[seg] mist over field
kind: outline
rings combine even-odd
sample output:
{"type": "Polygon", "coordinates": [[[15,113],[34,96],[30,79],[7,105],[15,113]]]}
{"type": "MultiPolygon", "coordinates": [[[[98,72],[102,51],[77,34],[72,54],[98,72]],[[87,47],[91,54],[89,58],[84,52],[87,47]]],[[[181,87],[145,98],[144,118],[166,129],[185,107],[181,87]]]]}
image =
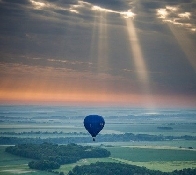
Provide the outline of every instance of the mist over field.
{"type": "MultiPolygon", "coordinates": [[[[132,133],[136,134],[141,133],[158,135],[160,134],[165,135],[178,136],[187,135],[196,136],[196,109],[169,109],[171,110],[164,109],[152,110],[148,109],[134,108],[126,108],[88,107],[84,107],[42,106],[0,106],[0,134],[8,132],[14,132],[18,133],[25,132],[47,132],[51,133],[54,132],[73,133],[88,134],[84,127],[83,122],[85,116],[92,114],[96,114],[100,115],[104,117],[106,123],[104,128],[99,134],[115,134],[132,133]]],[[[39,135],[42,137],[42,134],[39,135]]]]}

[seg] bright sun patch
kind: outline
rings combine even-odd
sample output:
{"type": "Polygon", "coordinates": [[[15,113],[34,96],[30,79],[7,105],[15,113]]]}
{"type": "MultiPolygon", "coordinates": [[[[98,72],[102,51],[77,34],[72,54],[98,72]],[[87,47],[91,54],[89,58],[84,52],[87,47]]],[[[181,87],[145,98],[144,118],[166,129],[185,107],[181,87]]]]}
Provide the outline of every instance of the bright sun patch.
{"type": "Polygon", "coordinates": [[[32,0],[30,0],[30,1],[36,9],[41,9],[48,6],[47,5],[46,3],[45,3],[32,0]]]}

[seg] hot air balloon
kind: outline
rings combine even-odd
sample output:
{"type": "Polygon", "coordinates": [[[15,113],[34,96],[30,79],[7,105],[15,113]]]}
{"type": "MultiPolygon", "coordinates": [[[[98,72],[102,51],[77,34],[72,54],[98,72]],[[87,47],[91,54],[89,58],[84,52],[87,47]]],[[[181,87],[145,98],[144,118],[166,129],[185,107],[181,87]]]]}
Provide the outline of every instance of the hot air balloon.
{"type": "Polygon", "coordinates": [[[96,115],[88,115],[90,116],[86,116],[84,120],[84,126],[89,133],[90,133],[93,138],[93,141],[95,141],[95,138],[98,133],[102,130],[105,124],[104,118],[102,116],[96,115]]]}

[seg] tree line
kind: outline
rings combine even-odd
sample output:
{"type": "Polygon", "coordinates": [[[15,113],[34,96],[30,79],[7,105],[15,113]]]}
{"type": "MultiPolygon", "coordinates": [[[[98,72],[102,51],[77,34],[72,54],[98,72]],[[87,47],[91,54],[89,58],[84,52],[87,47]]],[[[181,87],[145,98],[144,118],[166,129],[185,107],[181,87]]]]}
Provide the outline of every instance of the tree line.
{"type": "MultiPolygon", "coordinates": [[[[100,142],[120,142],[139,141],[156,141],[175,140],[177,139],[182,140],[196,140],[196,136],[191,136],[187,135],[181,136],[168,136],[158,135],[140,134],[126,133],[124,134],[107,134],[101,135],[101,134],[97,136],[97,140],[100,142]]],[[[36,137],[38,138],[33,138],[27,137],[29,138],[11,137],[0,137],[0,146],[1,144],[6,145],[13,145],[23,143],[38,143],[40,144],[46,142],[59,144],[78,143],[87,143],[92,142],[92,138],[90,136],[88,137],[84,136],[78,137],[62,137],[48,138],[44,138],[36,137]]]]}
{"type": "Polygon", "coordinates": [[[29,131],[17,132],[11,131],[13,132],[7,131],[9,132],[0,132],[1,135],[44,135],[44,134],[48,135],[46,134],[50,135],[48,134],[53,135],[89,135],[88,133],[80,132],[70,132],[66,133],[68,132],[58,131],[60,132],[56,131],[51,132],[47,131],[29,131]]]}
{"type": "Polygon", "coordinates": [[[5,149],[6,152],[22,157],[35,159],[35,160],[28,163],[29,167],[33,169],[43,170],[56,169],[60,168],[60,165],[71,163],[74,163],[81,159],[86,158],[96,158],[109,157],[111,153],[107,150],[102,148],[97,147],[85,146],[78,145],[76,144],[60,145],[49,143],[44,143],[42,144],[21,144],[14,146],[10,146],[5,149]]]}
{"type": "Polygon", "coordinates": [[[109,162],[99,162],[92,164],[88,165],[78,166],[74,167],[71,171],[69,171],[68,175],[195,175],[196,173],[196,169],[190,169],[176,170],[172,172],[163,172],[156,170],[150,170],[144,167],[141,167],[133,165],[119,163],[109,162]]]}

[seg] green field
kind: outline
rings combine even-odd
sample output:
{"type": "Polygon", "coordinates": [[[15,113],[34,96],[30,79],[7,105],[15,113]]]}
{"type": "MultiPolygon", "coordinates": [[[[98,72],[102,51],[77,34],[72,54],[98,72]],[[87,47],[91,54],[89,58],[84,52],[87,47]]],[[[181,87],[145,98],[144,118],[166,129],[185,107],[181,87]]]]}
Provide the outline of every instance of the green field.
{"type": "Polygon", "coordinates": [[[109,126],[105,126],[105,128],[104,129],[117,131],[120,132],[126,133],[126,132],[130,133],[139,134],[147,134],[158,135],[160,134],[166,136],[180,136],[187,135],[196,136],[196,128],[194,123],[181,123],[174,125],[171,126],[173,128],[172,130],[162,130],[157,128],[157,127],[164,126],[170,126],[168,123],[164,123],[164,121],[160,121],[156,123],[142,123],[142,121],[138,121],[134,123],[127,122],[129,123],[121,123],[113,124],[109,124],[109,126]]]}
{"type": "Polygon", "coordinates": [[[196,161],[196,151],[188,150],[169,149],[158,149],[155,147],[157,149],[149,148],[131,147],[108,147],[110,148],[106,148],[111,152],[112,157],[117,158],[119,158],[132,161],[135,162],[140,162],[159,161],[196,161]]]}
{"type": "Polygon", "coordinates": [[[122,147],[118,146],[120,147],[108,147],[107,149],[111,152],[111,156],[113,160],[134,165],[143,166],[150,169],[154,170],[158,170],[166,172],[170,172],[175,170],[177,169],[178,170],[186,168],[196,168],[196,151],[194,150],[184,150],[176,149],[171,147],[171,149],[167,148],[163,149],[162,147],[154,147],[153,149],[153,146],[148,148],[140,147],[122,147]]]}
{"type": "Polygon", "coordinates": [[[141,162],[136,162],[125,160],[126,159],[113,158],[113,160],[128,164],[135,165],[148,168],[148,169],[155,170],[159,170],[163,172],[171,172],[175,170],[181,170],[187,168],[196,168],[196,162],[194,161],[157,161],[141,162]]]}

